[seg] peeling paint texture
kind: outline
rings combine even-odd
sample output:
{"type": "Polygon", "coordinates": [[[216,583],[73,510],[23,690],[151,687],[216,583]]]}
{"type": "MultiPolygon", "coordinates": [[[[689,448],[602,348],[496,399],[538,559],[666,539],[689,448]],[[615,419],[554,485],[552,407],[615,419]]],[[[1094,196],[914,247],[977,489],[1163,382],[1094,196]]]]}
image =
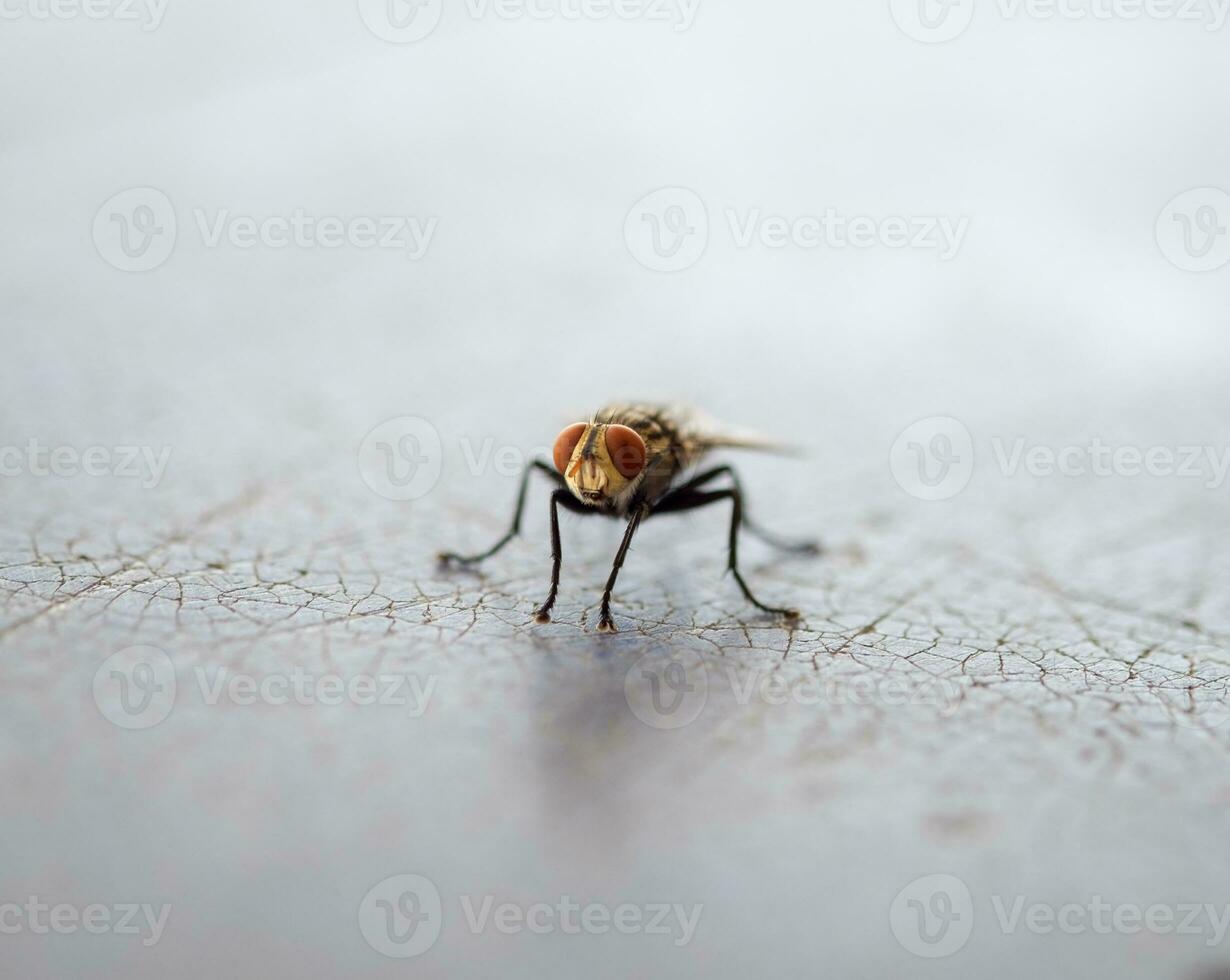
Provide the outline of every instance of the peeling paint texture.
{"type": "MultiPolygon", "coordinates": [[[[373,884],[395,873],[423,873],[441,888],[452,922],[431,954],[442,972],[485,956],[515,958],[515,976],[568,971],[575,937],[467,934],[455,895],[704,903],[698,934],[686,950],[629,937],[590,938],[603,975],[663,969],[696,976],[711,959],[734,973],[825,958],[876,975],[934,967],[893,943],[887,911],[898,890],[925,873],[953,873],[977,894],[1082,901],[1092,893],[1145,904],[1219,892],[1230,741],[1224,551],[1214,545],[1215,510],[1199,501],[1159,503],[1153,490],[1111,519],[1101,489],[1063,487],[1033,520],[976,495],[952,508],[912,502],[880,475],[838,486],[816,461],[764,464],[831,486],[845,513],[808,512],[796,493],[760,512],[790,530],[821,530],[829,547],[824,558],[780,560],[761,544],[746,545],[747,571],[765,593],[795,601],[806,614],[793,632],[750,614],[722,570],[724,515],[648,523],[617,590],[618,636],[596,634],[594,610],[619,528],[601,521],[566,521],[564,586],[555,623],[530,625],[547,580],[545,490],[533,498],[524,537],[477,573],[441,572],[431,558],[441,544],[476,544],[500,532],[516,481],[449,469],[436,493],[405,505],[383,501],[364,486],[339,440],[336,485],[321,489],[328,467],[309,477],[258,478],[230,495],[179,508],[187,489],[152,496],[158,511],[73,512],[74,482],[11,484],[0,574],[7,888],[11,894],[133,895],[174,907],[165,939],[139,956],[116,941],[103,954],[138,976],[165,975],[204,955],[213,964],[280,963],[319,977],[372,956],[354,925],[356,903],[373,884]],[[262,678],[298,669],[314,675],[415,677],[426,705],[208,703],[220,670],[262,678]],[[174,709],[158,726],[134,732],[111,725],[90,697],[95,672],[109,655],[136,644],[166,651],[179,679],[174,709]],[[682,726],[657,727],[646,692],[628,694],[645,672],[687,680],[682,726]],[[779,948],[764,937],[779,928],[799,938],[779,948]],[[853,503],[876,487],[882,502],[853,503]]],[[[1116,936],[1095,947],[1130,976],[1210,955],[1203,946],[1116,936]]],[[[1087,955],[1070,937],[1002,936],[985,901],[968,955],[994,957],[1009,944],[1051,941],[1076,963],[1087,955]]],[[[750,494],[775,486],[756,461],[745,467],[750,494]]],[[[84,491],[96,503],[113,488],[102,482],[84,491]]]]}

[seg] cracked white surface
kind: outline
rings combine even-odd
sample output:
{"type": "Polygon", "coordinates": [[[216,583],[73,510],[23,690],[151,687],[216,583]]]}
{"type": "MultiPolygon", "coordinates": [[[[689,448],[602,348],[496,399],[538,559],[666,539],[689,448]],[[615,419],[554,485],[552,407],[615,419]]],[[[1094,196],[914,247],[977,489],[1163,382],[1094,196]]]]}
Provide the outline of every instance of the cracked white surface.
{"type": "MultiPolygon", "coordinates": [[[[309,479],[170,515],[99,524],[15,488],[0,568],[3,620],[9,890],[86,901],[100,892],[172,903],[168,933],[154,949],[100,947],[109,969],[150,976],[269,963],[275,971],[322,975],[354,967],[396,970],[366,949],[354,923],[356,902],[377,880],[401,872],[426,874],[450,901],[462,894],[525,902],[566,893],[591,900],[704,903],[698,935],[685,950],[627,937],[588,937],[584,954],[569,937],[468,936],[457,913],[425,965],[440,974],[498,963],[518,976],[567,971],[577,955],[596,958],[598,973],[748,971],[768,961],[786,972],[817,956],[850,971],[929,973],[891,941],[886,910],[900,887],[936,869],[959,876],[974,892],[1062,902],[1100,893],[1121,902],[1216,900],[1230,738],[1224,561],[1208,500],[1160,502],[1155,490],[1115,522],[1043,517],[1022,528],[973,496],[938,522],[918,505],[868,506],[865,519],[826,528],[828,557],[779,563],[753,544],[746,559],[761,588],[800,603],[806,622],[793,633],[748,616],[731,583],[720,580],[720,518],[648,524],[618,592],[618,637],[588,631],[611,543],[608,529],[577,520],[566,525],[565,585],[556,624],[528,626],[545,581],[545,517],[534,507],[525,538],[476,575],[438,572],[430,557],[438,546],[502,523],[513,483],[496,479],[488,515],[468,521],[447,490],[403,509],[405,522],[390,521],[355,475],[322,495],[309,479]],[[197,678],[222,668],[252,674],[406,674],[433,688],[423,716],[397,706],[208,705],[197,678]],[[93,673],[107,655],[136,643],[165,649],[175,664],[180,690],[169,718],[148,731],[118,731],[89,698],[93,673]],[[670,732],[645,725],[626,699],[627,675],[677,658],[708,694],[691,724],[670,732]],[[767,676],[781,679],[803,696],[763,694],[767,676]],[[1140,536],[1145,521],[1166,533],[1140,536]]],[[[1002,937],[986,905],[966,957],[1115,964],[1123,974],[1143,976],[1209,955],[1181,937],[1002,937]]],[[[27,970],[45,954],[25,935],[12,945],[27,970]]],[[[65,942],[48,961],[62,969],[86,954],[65,942]]],[[[847,500],[877,488],[850,480],[847,500]]]]}

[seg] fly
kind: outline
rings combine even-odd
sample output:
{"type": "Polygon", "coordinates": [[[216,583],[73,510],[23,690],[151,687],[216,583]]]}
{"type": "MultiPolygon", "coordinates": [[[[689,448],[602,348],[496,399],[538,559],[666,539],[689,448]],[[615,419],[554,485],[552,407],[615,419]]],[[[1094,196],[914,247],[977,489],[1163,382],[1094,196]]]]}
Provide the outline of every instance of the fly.
{"type": "Polygon", "coordinates": [[[738,537],[742,527],[778,549],[816,555],[821,549],[813,542],[787,543],[762,530],[746,516],[743,491],[734,469],[726,464],[702,470],[685,479],[711,451],[725,448],[784,451],[764,440],[722,433],[688,410],[643,404],[616,404],[596,412],[589,421],[572,424],[559,433],[553,448],[553,467],[544,460],[531,461],[522,476],[511,528],[491,549],[471,557],[448,553],[439,556],[445,564],[474,565],[496,554],[520,532],[530,474],[536,471],[546,475],[557,485],[550,498],[552,569],[549,595],[535,613],[537,623],[549,623],[558,592],[562,559],[558,512],[560,507],[582,515],[599,514],[627,522],[602,599],[598,630],[616,632],[610,608],[613,589],[637,528],[652,515],[684,512],[728,501],[732,504],[727,567],[747,600],[759,610],[791,620],[799,618],[796,610],[765,605],[751,591],[738,568],[738,537]],[[724,477],[729,485],[715,490],[710,486],[724,477]]]}

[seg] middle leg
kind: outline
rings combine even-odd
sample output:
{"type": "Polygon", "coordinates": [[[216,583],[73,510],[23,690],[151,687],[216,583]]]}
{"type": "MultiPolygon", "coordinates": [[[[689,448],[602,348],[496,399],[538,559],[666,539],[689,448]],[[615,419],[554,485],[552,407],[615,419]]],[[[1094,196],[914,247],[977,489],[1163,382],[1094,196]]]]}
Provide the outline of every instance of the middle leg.
{"type": "Polygon", "coordinates": [[[743,521],[742,493],[737,489],[729,489],[714,491],[705,491],[687,488],[686,484],[662,499],[654,508],[654,514],[676,513],[697,509],[726,500],[732,501],[732,512],[729,533],[728,558],[728,568],[746,599],[753,605],[763,611],[796,620],[800,614],[792,608],[774,607],[762,603],[751,591],[738,568],[738,534],[743,521]]]}
{"type": "MultiPolygon", "coordinates": [[[[815,540],[788,541],[764,529],[750,518],[744,505],[742,517],[742,524],[749,532],[774,548],[791,553],[805,555],[820,555],[823,550],[822,545],[815,540]]],[[[721,465],[700,473],[681,485],[666,498],[666,501],[676,494],[700,489],[722,476],[728,476],[741,500],[744,496],[743,489],[736,471],[730,465],[721,465]]],[[[654,509],[661,510],[660,506],[654,509]]]]}

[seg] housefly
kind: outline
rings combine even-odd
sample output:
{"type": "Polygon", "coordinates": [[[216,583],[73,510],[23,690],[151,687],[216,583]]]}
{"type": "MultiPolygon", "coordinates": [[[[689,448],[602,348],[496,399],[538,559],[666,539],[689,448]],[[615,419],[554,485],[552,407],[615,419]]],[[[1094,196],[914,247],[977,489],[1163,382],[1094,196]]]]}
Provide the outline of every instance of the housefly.
{"type": "Polygon", "coordinates": [[[584,515],[598,514],[627,522],[602,599],[598,630],[615,632],[610,608],[613,589],[637,529],[650,516],[684,512],[728,501],[732,504],[727,567],[747,600],[759,610],[791,620],[799,618],[796,610],[765,605],[754,596],[738,567],[738,537],[743,528],[780,550],[816,554],[820,549],[816,543],[787,543],[764,531],[747,517],[742,487],[734,470],[727,464],[697,471],[698,464],[712,451],[723,449],[783,450],[761,439],[724,433],[686,409],[640,404],[617,404],[601,409],[587,422],[578,422],[562,429],[553,446],[553,466],[541,459],[530,462],[522,476],[511,528],[492,548],[470,557],[447,552],[439,557],[446,564],[474,565],[496,554],[520,532],[529,478],[535,471],[546,475],[557,486],[550,498],[552,569],[549,595],[535,613],[537,623],[549,623],[558,592],[562,554],[558,513],[560,507],[584,515]],[[722,479],[727,485],[716,489],[711,486],[722,479]]]}

